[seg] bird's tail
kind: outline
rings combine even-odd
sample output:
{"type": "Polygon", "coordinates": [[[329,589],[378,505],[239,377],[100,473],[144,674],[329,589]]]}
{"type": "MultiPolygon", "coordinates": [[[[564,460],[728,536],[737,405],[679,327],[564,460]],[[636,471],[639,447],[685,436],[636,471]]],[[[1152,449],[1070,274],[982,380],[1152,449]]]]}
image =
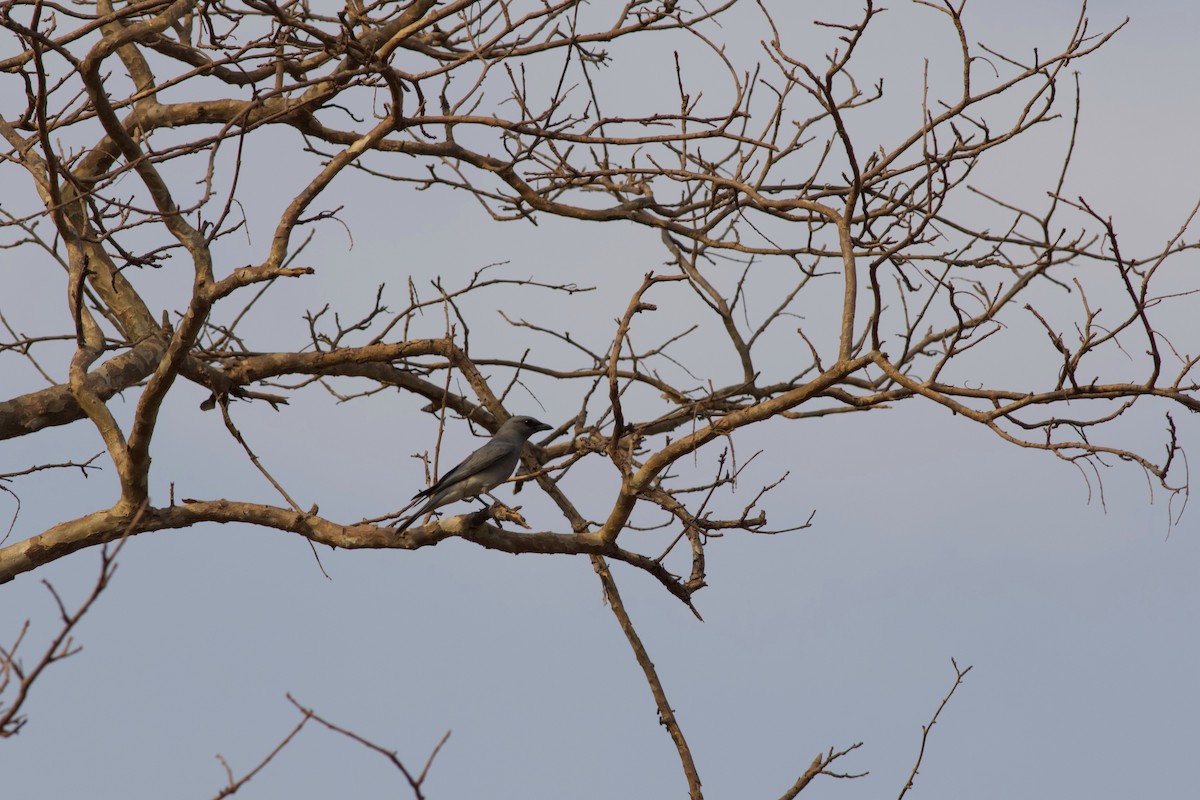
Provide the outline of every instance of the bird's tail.
{"type": "Polygon", "coordinates": [[[421,505],[419,509],[396,527],[396,534],[402,533],[415,522],[433,510],[436,506],[432,500],[421,505]]]}

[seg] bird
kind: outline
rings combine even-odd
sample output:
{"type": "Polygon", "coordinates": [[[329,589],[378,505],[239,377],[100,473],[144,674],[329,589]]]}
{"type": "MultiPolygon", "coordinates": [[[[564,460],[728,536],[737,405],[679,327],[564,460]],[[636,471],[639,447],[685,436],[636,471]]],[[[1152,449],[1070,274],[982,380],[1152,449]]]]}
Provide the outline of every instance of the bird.
{"type": "Polygon", "coordinates": [[[489,441],[440,478],[436,483],[414,495],[413,502],[426,498],[426,502],[410,517],[397,526],[396,534],[401,533],[416,521],[435,509],[465,498],[479,497],[507,480],[513,473],[519,461],[523,446],[530,436],[541,431],[552,430],[550,426],[530,416],[514,416],[504,422],[489,441]]]}

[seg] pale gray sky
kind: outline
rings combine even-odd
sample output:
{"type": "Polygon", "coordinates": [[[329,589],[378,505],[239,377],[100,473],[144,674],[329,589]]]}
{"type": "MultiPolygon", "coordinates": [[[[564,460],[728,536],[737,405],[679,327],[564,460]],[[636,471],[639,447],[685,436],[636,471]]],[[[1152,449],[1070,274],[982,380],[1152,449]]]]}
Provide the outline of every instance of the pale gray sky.
{"type": "MultiPolygon", "coordinates": [[[[816,517],[810,530],[779,537],[730,536],[710,545],[708,587],[696,597],[703,624],[646,576],[616,565],[613,570],[693,749],[708,798],[778,797],[822,750],[866,743],[838,766],[870,775],[855,781],[820,780],[801,796],[851,799],[897,795],[917,754],[921,730],[952,682],[951,657],[974,668],[937,725],[912,798],[1179,798],[1191,791],[1200,715],[1196,511],[1168,533],[1166,499],[1130,467],[1106,471],[1104,508],[1072,467],[1043,454],[1018,450],[941,409],[910,404],[894,410],[797,423],[742,437],[741,453],[767,447],[757,476],[793,475],[766,507],[773,522],[816,517]]],[[[686,796],[686,783],[643,680],[586,559],[501,555],[455,540],[417,553],[321,551],[326,581],[300,538],[255,528],[216,525],[141,536],[124,548],[116,580],[76,635],[84,651],[40,680],[21,736],[0,743],[0,783],[11,798],[210,798],[225,780],[217,752],[240,772],[254,766],[298,720],[284,693],[388,748],[417,769],[446,730],[453,731],[425,787],[429,797],[649,798],[686,796]]],[[[375,284],[388,281],[399,304],[402,284],[507,260],[511,275],[605,285],[586,305],[521,308],[521,292],[501,293],[521,315],[607,331],[643,275],[665,259],[655,237],[635,228],[562,223],[495,225],[465,196],[417,194],[343,175],[328,193],[353,222],[354,246],[330,229],[306,255],[319,274],[271,290],[288,315],[259,320],[285,347],[304,331],[299,311],[331,300],[349,313],[368,306],[375,284]]],[[[1113,215],[1129,248],[1150,248],[1175,232],[1199,192],[1195,94],[1199,9],[1185,2],[1119,3],[1090,4],[1097,31],[1133,15],[1127,28],[1082,67],[1084,116],[1070,188],[1113,215]]],[[[247,404],[234,410],[252,444],[303,505],[319,502],[323,516],[352,521],[397,509],[420,485],[421,471],[410,454],[433,446],[435,428],[413,403],[390,392],[346,406],[313,391],[280,412],[247,404]]],[[[174,480],[177,495],[275,501],[213,414],[197,413],[201,391],[181,384],[165,406],[155,456],[160,501],[174,480]]],[[[407,788],[383,760],[329,733],[309,729],[244,791],[247,797],[406,797],[407,788]]],[[[74,603],[91,587],[99,554],[86,550],[0,588],[0,641],[10,644],[24,618],[33,618],[28,653],[54,631],[55,613],[43,577],[74,603]]],[[[976,2],[967,15],[975,40],[1049,48],[1066,41],[1076,9],[1024,0],[1000,5],[976,2]]],[[[17,538],[112,501],[114,479],[109,472],[86,480],[48,473],[23,480],[17,538]]],[[[902,93],[919,79],[927,14],[900,4],[880,19],[859,76],[876,68],[902,93]]],[[[81,423],[4,443],[0,473],[42,461],[85,457],[102,448],[95,431],[81,423]]],[[[1041,198],[1066,123],[1048,129],[1038,147],[1013,150],[989,175],[1004,191],[1041,198]]],[[[259,152],[263,214],[288,196],[286,162],[259,152]]],[[[575,396],[549,393],[509,407],[557,423],[578,408],[575,396]]],[[[1162,410],[1148,407],[1119,434],[1148,449],[1162,440],[1162,410]]],[[[231,264],[249,263],[267,240],[263,231],[229,244],[231,264]]],[[[479,445],[459,424],[446,433],[450,461],[479,445]]],[[[679,328],[666,314],[638,320],[646,341],[679,328]]],[[[1196,453],[1200,424],[1176,411],[1182,442],[1196,453]]],[[[535,529],[559,522],[522,493],[535,529]]],[[[1194,300],[1180,306],[1179,331],[1194,334],[1194,300]]],[[[1194,283],[1195,258],[1176,260],[1180,284],[1194,283]]],[[[482,317],[476,337],[505,335],[499,321],[482,317]]],[[[798,16],[794,35],[811,34],[798,16]]]]}

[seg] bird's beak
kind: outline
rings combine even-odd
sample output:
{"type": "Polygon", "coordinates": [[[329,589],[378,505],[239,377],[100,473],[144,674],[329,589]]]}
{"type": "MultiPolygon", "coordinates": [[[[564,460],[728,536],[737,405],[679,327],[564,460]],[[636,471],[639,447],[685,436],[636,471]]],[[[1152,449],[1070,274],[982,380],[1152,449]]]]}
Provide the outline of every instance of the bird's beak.
{"type": "Polygon", "coordinates": [[[536,430],[539,431],[548,431],[553,429],[552,426],[545,423],[540,423],[540,421],[536,430]]]}

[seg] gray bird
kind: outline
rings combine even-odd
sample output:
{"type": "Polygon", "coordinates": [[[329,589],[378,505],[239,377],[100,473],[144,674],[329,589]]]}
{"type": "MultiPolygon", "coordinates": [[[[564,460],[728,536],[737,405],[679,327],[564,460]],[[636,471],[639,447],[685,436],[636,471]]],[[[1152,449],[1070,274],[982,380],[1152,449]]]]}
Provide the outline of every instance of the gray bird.
{"type": "Polygon", "coordinates": [[[414,495],[413,500],[428,498],[418,511],[397,527],[398,534],[432,510],[462,499],[476,497],[488,492],[508,479],[518,465],[523,445],[535,433],[552,429],[551,427],[530,416],[515,416],[503,423],[489,442],[484,445],[443,476],[432,486],[414,495]]]}

